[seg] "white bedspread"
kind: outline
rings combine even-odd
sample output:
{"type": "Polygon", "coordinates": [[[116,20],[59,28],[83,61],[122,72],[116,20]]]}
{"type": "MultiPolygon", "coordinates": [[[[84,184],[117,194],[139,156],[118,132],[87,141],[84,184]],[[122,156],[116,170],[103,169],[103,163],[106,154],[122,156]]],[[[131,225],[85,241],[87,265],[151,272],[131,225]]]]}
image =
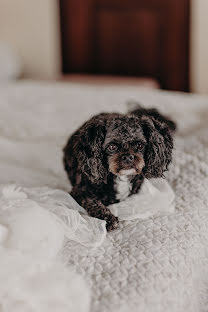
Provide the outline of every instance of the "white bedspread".
{"type": "Polygon", "coordinates": [[[135,100],[147,107],[156,107],[173,117],[177,121],[179,129],[176,139],[173,164],[167,178],[176,194],[176,210],[174,214],[151,218],[144,220],[135,220],[122,222],[119,230],[108,234],[102,246],[91,250],[79,244],[77,249],[69,241],[65,250],[64,256],[69,265],[73,265],[91,287],[92,301],[91,312],[98,312],[110,311],[114,312],[143,311],[161,312],[165,311],[176,312],[184,311],[195,312],[208,311],[208,164],[208,98],[184,94],[158,91],[147,91],[132,87],[96,87],[73,84],[47,84],[21,82],[17,84],[0,86],[0,184],[14,183],[28,187],[39,187],[46,186],[65,190],[69,190],[69,185],[62,164],[62,148],[69,134],[77,128],[83,122],[92,115],[104,111],[126,112],[126,101],[135,100]]]}

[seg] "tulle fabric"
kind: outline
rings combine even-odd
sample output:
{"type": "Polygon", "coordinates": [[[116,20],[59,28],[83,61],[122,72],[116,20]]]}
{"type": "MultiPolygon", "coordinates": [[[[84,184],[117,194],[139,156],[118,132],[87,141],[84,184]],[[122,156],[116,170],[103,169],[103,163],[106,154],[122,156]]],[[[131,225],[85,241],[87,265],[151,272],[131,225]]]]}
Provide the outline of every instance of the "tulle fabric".
{"type": "MultiPolygon", "coordinates": [[[[87,247],[96,247],[102,244],[106,236],[106,221],[95,218],[89,217],[86,212],[67,192],[60,190],[54,190],[47,187],[33,188],[17,187],[16,185],[0,186],[0,223],[12,227],[12,231],[16,233],[14,236],[15,240],[14,245],[17,244],[17,239],[20,238],[18,243],[30,245],[34,240],[34,235],[40,250],[39,243],[45,241],[41,237],[43,230],[47,231],[48,238],[47,244],[50,236],[52,244],[51,248],[55,255],[63,243],[64,238],[87,247]],[[46,214],[50,221],[46,224],[42,223],[46,214]],[[53,224],[58,228],[56,235],[53,234],[53,224]],[[24,234],[29,231],[29,227],[31,230],[29,236],[24,234]],[[36,233],[40,233],[39,238],[36,233]]],[[[158,214],[174,212],[175,206],[174,202],[175,196],[173,191],[165,179],[151,179],[151,181],[145,180],[141,188],[139,193],[129,197],[124,201],[109,206],[110,211],[121,220],[132,220],[138,218],[143,219],[158,214]]],[[[5,236],[5,231],[1,230],[0,235],[5,236]]],[[[42,251],[44,255],[44,247],[42,251]]]]}
{"type": "Polygon", "coordinates": [[[165,179],[153,179],[149,180],[145,179],[140,190],[138,194],[133,195],[129,197],[124,201],[117,204],[110,205],[109,208],[113,214],[121,220],[131,220],[139,218],[140,219],[144,219],[153,216],[157,215],[173,213],[175,209],[175,195],[172,189],[168,183],[165,179]]]}
{"type": "MultiPolygon", "coordinates": [[[[66,192],[59,190],[53,190],[47,187],[35,188],[30,188],[18,187],[14,185],[0,187],[1,198],[0,221],[8,224],[12,223],[12,228],[18,228],[17,233],[25,237],[24,231],[28,231],[27,227],[34,227],[34,232],[41,232],[44,227],[53,238],[52,250],[56,250],[56,245],[60,245],[59,240],[63,240],[64,237],[75,242],[86,246],[87,247],[95,247],[101,245],[106,235],[105,221],[90,217],[86,215],[86,211],[66,192]],[[51,223],[46,224],[42,224],[42,220],[46,214],[57,227],[59,231],[57,237],[53,237],[53,233],[51,233],[50,228],[51,223]],[[33,224],[35,219],[38,224],[33,224]],[[37,217],[33,220],[33,214],[37,217]]],[[[30,244],[28,236],[28,245],[30,244]]]]}
{"type": "Polygon", "coordinates": [[[88,286],[81,276],[76,273],[72,267],[67,266],[62,258],[62,254],[64,249],[64,243],[66,238],[70,239],[75,245],[79,245],[78,242],[87,246],[96,246],[101,243],[101,237],[99,233],[105,233],[105,221],[85,220],[77,210],[82,210],[77,204],[72,201],[71,210],[64,204],[67,199],[70,203],[71,196],[67,197],[67,193],[60,191],[54,191],[47,189],[26,189],[12,185],[0,187],[0,299],[2,312],[57,312],[66,312],[70,311],[79,312],[85,312],[89,311],[90,305],[90,290],[88,286]]]}

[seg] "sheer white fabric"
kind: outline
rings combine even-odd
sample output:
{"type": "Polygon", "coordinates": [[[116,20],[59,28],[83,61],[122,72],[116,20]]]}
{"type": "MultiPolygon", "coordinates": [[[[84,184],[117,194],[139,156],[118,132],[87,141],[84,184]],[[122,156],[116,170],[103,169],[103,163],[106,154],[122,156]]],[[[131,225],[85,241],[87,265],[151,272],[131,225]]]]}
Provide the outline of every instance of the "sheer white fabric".
{"type": "Polygon", "coordinates": [[[79,246],[79,243],[88,247],[95,247],[101,244],[106,234],[105,221],[92,218],[79,214],[84,211],[73,199],[70,195],[62,191],[45,188],[23,188],[12,185],[0,186],[0,299],[2,312],[33,312],[37,311],[41,312],[54,311],[66,312],[71,311],[80,312],[84,312],[89,310],[90,299],[89,288],[81,277],[71,268],[65,266],[63,257],[64,251],[65,239],[71,240],[75,246],[79,246]],[[82,294],[82,301],[78,300],[82,294]]]}
{"type": "MultiPolygon", "coordinates": [[[[28,231],[27,227],[32,227],[31,232],[37,232],[37,228],[43,235],[42,229],[45,228],[48,234],[48,243],[51,236],[51,248],[53,251],[60,249],[64,236],[68,239],[84,245],[88,247],[95,247],[101,245],[106,235],[105,221],[87,216],[85,210],[66,192],[59,190],[53,190],[46,187],[38,188],[21,188],[14,185],[7,186],[1,187],[1,203],[0,216],[2,223],[12,224],[13,230],[17,227],[15,238],[16,239],[21,235],[20,241],[26,241],[21,239],[25,236],[24,230],[28,231]],[[51,224],[52,222],[58,229],[55,237],[50,228],[54,229],[51,224]],[[42,224],[46,213],[51,223],[42,224]],[[38,222],[35,225],[33,221],[33,214],[38,222]]],[[[43,241],[42,237],[36,238],[43,241]]],[[[30,245],[29,238],[27,244],[30,245]]]]}
{"type": "MultiPolygon", "coordinates": [[[[88,247],[96,247],[101,245],[106,235],[105,221],[90,217],[86,215],[86,211],[67,193],[61,190],[53,190],[47,187],[35,188],[30,188],[18,187],[14,185],[9,185],[0,187],[1,196],[0,201],[0,219],[2,225],[7,225],[11,228],[13,234],[7,243],[9,247],[30,251],[34,254],[38,252],[39,256],[53,258],[57,255],[61,248],[65,238],[88,247]],[[47,223],[44,221],[47,217],[47,223]]],[[[152,179],[151,181],[145,180],[139,193],[127,198],[125,201],[109,206],[110,210],[121,220],[130,220],[138,218],[143,219],[153,215],[164,213],[166,214],[174,211],[174,194],[168,183],[162,179],[152,179]]],[[[6,234],[5,229],[2,228],[0,232],[3,241],[6,234]]]]}
{"type": "Polygon", "coordinates": [[[138,194],[133,195],[129,197],[124,201],[119,202],[121,203],[110,205],[109,207],[112,213],[116,216],[121,220],[131,220],[139,218],[140,219],[144,219],[154,215],[173,213],[175,209],[175,205],[174,201],[175,197],[174,193],[172,189],[166,180],[162,179],[153,179],[149,180],[145,179],[140,190],[138,194]]]}

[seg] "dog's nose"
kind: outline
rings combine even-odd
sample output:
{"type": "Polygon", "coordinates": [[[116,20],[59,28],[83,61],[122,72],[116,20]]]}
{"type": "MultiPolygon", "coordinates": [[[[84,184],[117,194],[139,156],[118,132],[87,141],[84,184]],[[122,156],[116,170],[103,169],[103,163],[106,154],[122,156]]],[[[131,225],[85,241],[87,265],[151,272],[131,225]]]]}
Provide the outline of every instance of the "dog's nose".
{"type": "Polygon", "coordinates": [[[134,155],[124,155],[121,157],[122,161],[127,162],[132,162],[134,159],[134,155]]]}

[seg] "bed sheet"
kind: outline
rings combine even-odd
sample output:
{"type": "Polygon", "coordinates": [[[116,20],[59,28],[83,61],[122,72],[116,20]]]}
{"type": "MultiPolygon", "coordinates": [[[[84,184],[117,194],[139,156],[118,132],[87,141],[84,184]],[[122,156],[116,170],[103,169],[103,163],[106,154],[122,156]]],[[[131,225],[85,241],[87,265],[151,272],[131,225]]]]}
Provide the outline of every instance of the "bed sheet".
{"type": "Polygon", "coordinates": [[[173,118],[177,123],[179,128],[175,140],[174,159],[170,170],[166,176],[176,195],[176,210],[174,214],[151,218],[144,220],[122,221],[119,230],[108,234],[102,246],[92,250],[81,245],[75,249],[69,241],[65,250],[65,258],[69,264],[75,266],[91,288],[92,298],[91,312],[162,311],[187,311],[199,312],[208,310],[208,168],[208,97],[155,90],[143,90],[135,87],[103,86],[92,86],[63,83],[43,83],[22,81],[22,82],[0,86],[0,184],[14,183],[28,187],[46,186],[69,191],[71,189],[62,165],[62,149],[68,136],[92,115],[102,112],[127,112],[127,102],[136,101],[147,107],[156,107],[173,118]]]}

